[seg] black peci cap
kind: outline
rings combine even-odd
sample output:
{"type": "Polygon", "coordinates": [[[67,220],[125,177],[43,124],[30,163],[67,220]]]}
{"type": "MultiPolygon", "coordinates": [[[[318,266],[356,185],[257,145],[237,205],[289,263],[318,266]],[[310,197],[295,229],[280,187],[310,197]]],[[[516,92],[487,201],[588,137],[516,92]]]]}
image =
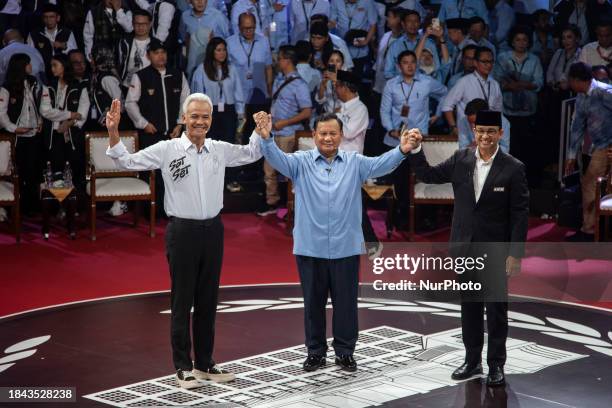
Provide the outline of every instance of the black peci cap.
{"type": "Polygon", "coordinates": [[[501,112],[488,110],[481,110],[476,113],[476,118],[475,125],[488,126],[495,126],[502,127],[502,119],[501,112]]]}

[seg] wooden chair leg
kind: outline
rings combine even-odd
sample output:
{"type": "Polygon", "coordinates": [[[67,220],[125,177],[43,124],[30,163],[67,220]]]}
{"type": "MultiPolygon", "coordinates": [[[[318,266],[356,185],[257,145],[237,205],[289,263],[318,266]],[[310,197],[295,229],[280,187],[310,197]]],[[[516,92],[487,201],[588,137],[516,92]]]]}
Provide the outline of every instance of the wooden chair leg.
{"type": "Polygon", "coordinates": [[[608,240],[609,226],[609,218],[611,218],[607,215],[604,215],[604,226],[603,237],[603,241],[607,241],[608,240]]]}
{"type": "MultiPolygon", "coordinates": [[[[599,243],[600,239],[600,224],[601,220],[599,208],[596,208],[595,213],[594,234],[594,241],[599,243]]],[[[596,202],[596,205],[599,206],[599,202],[596,202]]]]}
{"type": "Polygon", "coordinates": [[[154,200],[154,198],[151,202],[150,215],[150,227],[149,234],[151,238],[154,238],[156,234],[155,235],[155,230],[156,210],[156,204],[154,200]]]}
{"type": "Polygon", "coordinates": [[[96,203],[94,199],[92,198],[90,206],[90,222],[91,236],[91,240],[94,241],[96,240],[96,203]]]}

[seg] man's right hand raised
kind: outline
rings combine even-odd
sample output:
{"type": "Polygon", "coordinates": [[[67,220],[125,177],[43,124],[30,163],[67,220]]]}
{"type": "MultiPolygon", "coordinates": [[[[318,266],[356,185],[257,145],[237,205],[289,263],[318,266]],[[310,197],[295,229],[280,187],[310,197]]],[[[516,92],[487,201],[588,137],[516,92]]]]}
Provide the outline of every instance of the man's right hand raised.
{"type": "Polygon", "coordinates": [[[114,99],[109,110],[106,114],[106,118],[105,121],[109,136],[109,145],[111,148],[120,141],[118,129],[121,113],[121,103],[118,99],[114,99]]]}

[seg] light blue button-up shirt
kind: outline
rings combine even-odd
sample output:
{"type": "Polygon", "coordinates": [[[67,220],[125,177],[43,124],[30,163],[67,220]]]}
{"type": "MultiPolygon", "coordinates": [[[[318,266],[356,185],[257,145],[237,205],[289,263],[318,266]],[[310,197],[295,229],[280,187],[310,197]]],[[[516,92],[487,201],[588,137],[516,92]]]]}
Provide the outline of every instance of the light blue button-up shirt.
{"type": "MultiPolygon", "coordinates": [[[[439,101],[447,94],[447,88],[440,82],[427,75],[417,73],[411,84],[407,83],[401,75],[398,76],[388,81],[383,91],[380,109],[381,122],[384,128],[388,131],[399,129],[403,123],[407,123],[407,128],[418,128],[422,134],[429,134],[429,102],[431,97],[439,101]],[[409,112],[408,117],[402,117],[401,112],[404,105],[409,106],[409,112]]],[[[384,140],[385,144],[391,146],[398,146],[399,140],[386,134],[384,140]]]]}
{"type": "Polygon", "coordinates": [[[239,33],[239,18],[240,14],[247,12],[251,13],[256,18],[256,33],[268,36],[270,25],[274,11],[272,7],[272,0],[258,0],[255,4],[250,0],[239,0],[233,4],[231,12],[231,25],[234,33],[239,33]]]}
{"type": "Polygon", "coordinates": [[[269,37],[270,44],[273,50],[277,50],[282,45],[290,44],[293,28],[290,24],[290,17],[291,11],[290,0],[270,0],[272,13],[269,37]],[[280,11],[276,11],[273,7],[275,3],[284,5],[284,8],[280,11]]]}
{"type": "Polygon", "coordinates": [[[262,104],[271,96],[268,93],[266,82],[266,67],[272,64],[272,58],[268,39],[261,35],[256,34],[252,43],[248,43],[240,33],[227,37],[227,47],[231,65],[236,69],[239,78],[241,82],[245,97],[245,103],[262,104]]]}
{"type": "Polygon", "coordinates": [[[570,138],[570,145],[568,153],[568,158],[575,158],[585,133],[587,130],[591,138],[593,147],[597,149],[601,149],[612,146],[612,85],[606,84],[592,79],[591,87],[587,94],[578,94],[576,101],[576,107],[574,121],[572,122],[570,138]]]}
{"type": "MultiPolygon", "coordinates": [[[[198,66],[194,72],[191,83],[191,93],[204,93],[209,96],[215,106],[222,102],[226,105],[235,105],[235,110],[238,115],[244,114],[244,94],[241,83],[239,79],[235,68],[229,64],[229,75],[221,81],[211,80],[205,72],[203,63],[198,66]]],[[[220,75],[220,69],[218,73],[220,75]]]]}
{"type": "MultiPolygon", "coordinates": [[[[384,75],[386,79],[390,79],[400,74],[397,59],[401,52],[408,50],[414,51],[419,43],[421,37],[419,34],[414,41],[409,39],[405,34],[404,36],[394,41],[390,46],[386,56],[384,68],[384,75]]],[[[440,67],[440,60],[436,45],[432,40],[428,38],[424,46],[433,54],[434,63],[436,67],[440,67]]]]}
{"type": "Polygon", "coordinates": [[[488,12],[485,4],[483,0],[444,0],[441,5],[438,17],[442,23],[443,22],[452,18],[464,18],[468,19],[475,16],[483,18],[488,25],[488,12]]]}
{"type": "MultiPolygon", "coordinates": [[[[330,20],[336,22],[335,32],[343,39],[348,31],[354,29],[369,31],[369,28],[377,23],[377,12],[372,0],[359,0],[355,3],[350,3],[345,0],[331,0],[331,11],[330,20]]],[[[353,47],[352,44],[347,44],[350,52],[353,59],[366,57],[368,55],[369,47],[353,47]]]]}
{"type": "MultiPolygon", "coordinates": [[[[302,110],[306,108],[312,108],[312,101],[310,92],[307,84],[299,75],[298,71],[294,71],[286,76],[279,74],[275,80],[273,87],[273,96],[286,80],[297,76],[298,78],[282,88],[277,97],[272,103],[271,112],[273,122],[289,119],[297,115],[302,110]]],[[[303,130],[302,123],[287,126],[279,131],[274,131],[274,136],[293,136],[297,130],[303,130]]]]}
{"type": "Polygon", "coordinates": [[[179,25],[179,36],[184,42],[188,34],[195,33],[199,28],[204,27],[212,30],[214,36],[225,38],[230,35],[229,27],[229,23],[226,17],[209,2],[202,16],[196,16],[193,11],[193,9],[187,10],[182,13],[179,25]]]}
{"type": "Polygon", "coordinates": [[[364,239],[361,226],[362,207],[361,188],[366,179],[383,176],[394,170],[404,159],[404,155],[398,147],[378,157],[367,157],[355,152],[339,151],[330,164],[316,149],[288,154],[281,151],[272,139],[261,139],[262,152],[267,161],[278,171],[293,181],[295,194],[295,226],[293,231],[294,245],[293,254],[328,259],[338,259],[363,253],[364,239]]]}
{"type": "Polygon", "coordinates": [[[538,93],[544,82],[543,70],[539,58],[533,54],[529,53],[521,63],[517,62],[514,58],[513,51],[507,51],[499,55],[493,71],[493,75],[497,81],[501,83],[505,80],[510,79],[525,81],[535,83],[538,87],[534,90],[510,91],[503,91],[503,111],[506,115],[515,116],[529,116],[536,113],[538,102],[538,93]]]}
{"type": "Polygon", "coordinates": [[[309,23],[311,15],[321,14],[326,15],[329,19],[330,15],[330,4],[328,0],[291,0],[290,4],[291,12],[291,42],[295,44],[298,41],[303,40],[310,41],[310,23],[309,23]]]}

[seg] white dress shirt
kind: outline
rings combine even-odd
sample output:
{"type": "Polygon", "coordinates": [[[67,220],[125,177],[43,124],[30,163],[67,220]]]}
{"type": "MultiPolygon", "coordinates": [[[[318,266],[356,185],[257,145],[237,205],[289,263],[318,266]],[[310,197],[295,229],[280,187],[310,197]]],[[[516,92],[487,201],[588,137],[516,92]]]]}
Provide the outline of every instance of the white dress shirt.
{"type": "Polygon", "coordinates": [[[352,99],[341,104],[341,108],[338,115],[343,124],[343,136],[339,148],[346,151],[355,151],[363,155],[364,144],[367,129],[369,123],[369,119],[367,107],[362,103],[357,95],[352,99]]]}
{"type": "Polygon", "coordinates": [[[214,218],[223,208],[223,199],[225,168],[238,166],[251,163],[261,158],[260,137],[253,131],[248,145],[236,145],[221,141],[206,139],[203,148],[198,152],[196,147],[187,137],[185,133],[179,138],[159,142],[143,150],[129,154],[124,144],[120,142],[107,150],[107,155],[114,159],[117,166],[123,169],[139,171],[161,169],[165,186],[164,203],[165,212],[170,216],[200,220],[214,218]]]}
{"type": "Polygon", "coordinates": [[[612,46],[605,48],[600,47],[598,41],[597,41],[586,44],[582,49],[580,55],[579,60],[592,66],[601,65],[607,66],[610,62],[608,61],[612,60],[612,46]]]}
{"type": "Polygon", "coordinates": [[[476,164],[474,171],[473,180],[475,196],[475,201],[478,202],[482,192],[484,184],[490,171],[493,162],[499,150],[499,145],[490,159],[486,161],[482,159],[479,152],[479,148],[475,148],[476,164]]]}

